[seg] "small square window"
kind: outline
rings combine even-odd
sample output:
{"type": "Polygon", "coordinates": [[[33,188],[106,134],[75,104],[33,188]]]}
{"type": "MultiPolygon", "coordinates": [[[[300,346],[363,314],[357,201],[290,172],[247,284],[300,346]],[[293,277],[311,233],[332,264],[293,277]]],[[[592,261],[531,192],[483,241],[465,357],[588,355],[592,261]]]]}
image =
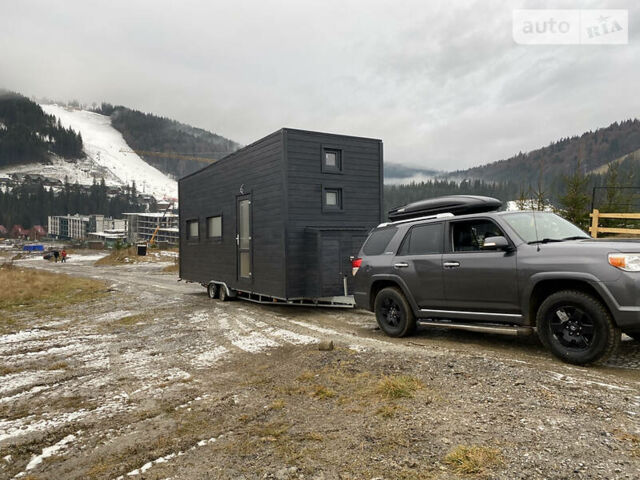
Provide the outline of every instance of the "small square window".
{"type": "Polygon", "coordinates": [[[197,240],[199,237],[199,224],[198,220],[189,220],[186,222],[187,226],[187,239],[190,240],[197,240]]]}
{"type": "Polygon", "coordinates": [[[323,149],[322,171],[330,173],[342,173],[342,154],[341,150],[335,149],[323,149]]]}
{"type": "Polygon", "coordinates": [[[207,217],[207,238],[222,238],[222,216],[215,216],[213,217],[207,217]]]}
{"type": "Polygon", "coordinates": [[[323,210],[331,211],[342,210],[342,189],[336,188],[328,188],[323,190],[323,210]]]}

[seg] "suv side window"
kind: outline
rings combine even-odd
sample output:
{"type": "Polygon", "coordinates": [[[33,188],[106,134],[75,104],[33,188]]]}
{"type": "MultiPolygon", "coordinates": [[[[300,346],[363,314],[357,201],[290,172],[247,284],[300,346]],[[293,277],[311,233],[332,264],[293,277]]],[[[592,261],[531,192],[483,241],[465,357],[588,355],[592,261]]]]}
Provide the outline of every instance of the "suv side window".
{"type": "Polygon", "coordinates": [[[430,224],[417,225],[411,228],[407,234],[398,252],[398,255],[416,255],[439,254],[443,253],[443,241],[444,223],[434,223],[430,224]]]}
{"type": "Polygon", "coordinates": [[[363,253],[369,256],[376,255],[380,255],[384,253],[389,243],[396,233],[397,231],[397,227],[388,227],[375,230],[369,237],[363,247],[363,253]]]}
{"type": "Polygon", "coordinates": [[[485,238],[495,236],[504,236],[502,230],[492,221],[484,219],[451,223],[451,243],[453,252],[480,251],[485,238]]]}

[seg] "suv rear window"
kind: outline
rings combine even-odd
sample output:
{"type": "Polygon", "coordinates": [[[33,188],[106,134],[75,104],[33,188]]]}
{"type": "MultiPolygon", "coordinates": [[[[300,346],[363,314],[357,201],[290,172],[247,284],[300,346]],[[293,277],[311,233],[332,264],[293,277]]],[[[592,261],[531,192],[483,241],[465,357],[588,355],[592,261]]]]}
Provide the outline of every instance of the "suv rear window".
{"type": "Polygon", "coordinates": [[[384,253],[387,246],[397,231],[397,227],[386,227],[374,231],[369,237],[363,247],[363,253],[369,256],[376,255],[380,255],[384,253]]]}
{"type": "Polygon", "coordinates": [[[443,252],[443,223],[418,225],[411,228],[407,234],[397,255],[418,255],[439,254],[443,252]]]}

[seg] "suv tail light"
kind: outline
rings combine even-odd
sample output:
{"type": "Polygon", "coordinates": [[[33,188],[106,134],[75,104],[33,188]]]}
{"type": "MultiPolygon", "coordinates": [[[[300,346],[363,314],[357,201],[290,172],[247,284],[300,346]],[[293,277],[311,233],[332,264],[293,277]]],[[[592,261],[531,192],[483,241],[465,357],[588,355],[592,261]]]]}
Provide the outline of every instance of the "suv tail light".
{"type": "Polygon", "coordinates": [[[359,269],[362,263],[362,258],[356,258],[352,260],[352,276],[355,276],[359,269]]]}

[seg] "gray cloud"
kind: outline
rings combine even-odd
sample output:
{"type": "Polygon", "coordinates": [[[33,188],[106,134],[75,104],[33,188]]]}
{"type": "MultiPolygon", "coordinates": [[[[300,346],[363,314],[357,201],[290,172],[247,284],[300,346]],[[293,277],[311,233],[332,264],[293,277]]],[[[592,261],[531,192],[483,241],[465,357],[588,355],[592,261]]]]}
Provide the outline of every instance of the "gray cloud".
{"type": "Polygon", "coordinates": [[[0,6],[0,85],[30,95],[90,102],[108,101],[171,117],[221,134],[246,144],[284,125],[383,138],[388,162],[451,170],[499,159],[547,144],[553,140],[640,114],[640,100],[636,87],[640,79],[638,36],[640,8],[632,1],[583,2],[581,8],[629,8],[630,44],[626,46],[516,46],[511,37],[512,8],[577,8],[574,1],[543,2],[478,1],[474,2],[418,1],[397,2],[359,1],[300,2],[296,1],[186,1],[180,2],[67,0],[63,2],[32,0],[0,6]]]}

